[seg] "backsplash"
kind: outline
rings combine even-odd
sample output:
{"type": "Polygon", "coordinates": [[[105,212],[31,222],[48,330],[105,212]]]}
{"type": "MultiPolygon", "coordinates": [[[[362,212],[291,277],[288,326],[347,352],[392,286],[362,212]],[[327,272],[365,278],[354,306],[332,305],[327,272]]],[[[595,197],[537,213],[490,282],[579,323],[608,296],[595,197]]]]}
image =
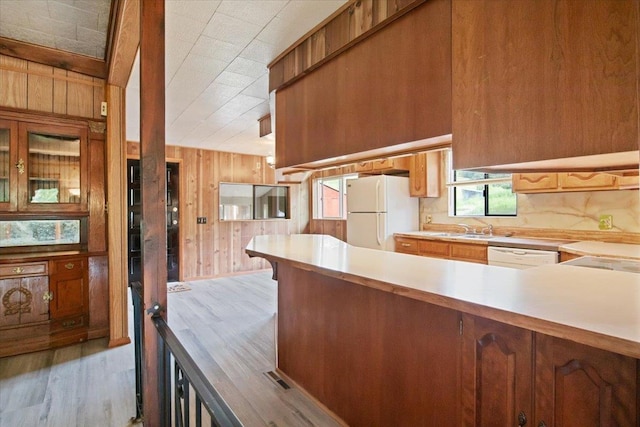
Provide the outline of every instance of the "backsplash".
{"type": "Polygon", "coordinates": [[[420,200],[420,223],[421,229],[427,222],[427,217],[431,214],[431,222],[438,224],[452,224],[465,223],[473,226],[485,224],[500,226],[594,231],[598,230],[599,220],[599,215],[613,215],[613,227],[611,231],[640,233],[640,192],[636,190],[603,191],[559,193],[521,194],[517,195],[518,211],[517,217],[449,217],[448,210],[447,189],[443,188],[442,192],[443,196],[435,199],[424,198],[420,200]]]}

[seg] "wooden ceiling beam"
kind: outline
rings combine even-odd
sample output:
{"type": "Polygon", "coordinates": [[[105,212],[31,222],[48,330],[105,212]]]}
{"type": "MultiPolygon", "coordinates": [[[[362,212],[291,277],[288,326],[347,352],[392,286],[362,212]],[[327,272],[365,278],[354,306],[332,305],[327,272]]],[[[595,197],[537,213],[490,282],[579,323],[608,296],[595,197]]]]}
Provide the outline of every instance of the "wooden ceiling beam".
{"type": "Polygon", "coordinates": [[[34,62],[103,79],[107,77],[107,69],[106,62],[103,60],[47,47],[36,45],[7,38],[0,37],[0,54],[34,62]]]}
{"type": "Polygon", "coordinates": [[[109,84],[124,88],[127,86],[128,81],[135,59],[140,42],[140,0],[114,0],[112,12],[112,31],[110,32],[108,64],[108,75],[107,80],[109,84]]]}

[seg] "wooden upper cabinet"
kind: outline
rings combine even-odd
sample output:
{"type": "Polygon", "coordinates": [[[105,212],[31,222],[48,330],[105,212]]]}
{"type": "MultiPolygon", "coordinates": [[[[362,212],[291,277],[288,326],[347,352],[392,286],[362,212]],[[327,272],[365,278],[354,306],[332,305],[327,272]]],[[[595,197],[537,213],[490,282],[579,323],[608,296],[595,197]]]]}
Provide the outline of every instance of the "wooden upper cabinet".
{"type": "MultiPolygon", "coordinates": [[[[430,0],[418,6],[291,84],[276,91],[276,167],[289,167],[396,145],[451,133],[451,0],[430,0]]],[[[327,27],[327,44],[331,38],[327,27]]]]}
{"type": "Polygon", "coordinates": [[[564,0],[494,0],[490,1],[452,0],[453,44],[452,60],[453,86],[453,169],[462,169],[639,150],[638,76],[639,9],[635,0],[568,1],[564,0]]]}
{"type": "Polygon", "coordinates": [[[18,173],[18,210],[34,212],[87,212],[87,192],[88,172],[87,167],[88,131],[86,126],[55,125],[23,122],[19,124],[19,138],[18,159],[15,165],[18,173]]]}
{"type": "Polygon", "coordinates": [[[559,173],[559,186],[565,189],[576,189],[587,190],[592,188],[594,189],[615,188],[618,183],[618,177],[614,175],[605,173],[559,173]]]}
{"type": "Polygon", "coordinates": [[[410,196],[415,197],[440,197],[441,190],[440,187],[440,165],[442,156],[440,151],[434,151],[432,152],[420,153],[411,156],[409,169],[410,187],[410,196]]]}
{"type": "Polygon", "coordinates": [[[614,190],[634,187],[634,179],[636,180],[635,187],[637,189],[637,176],[625,176],[624,173],[594,173],[576,172],[564,173],[518,173],[512,175],[512,187],[514,192],[519,193],[567,192],[580,191],[614,190]]]}
{"type": "Polygon", "coordinates": [[[18,173],[16,168],[17,156],[18,126],[16,121],[0,120],[0,210],[7,211],[12,211],[16,209],[17,203],[17,181],[18,173]]]}
{"type": "Polygon", "coordinates": [[[514,192],[524,193],[531,192],[540,192],[558,189],[558,177],[557,173],[517,173],[512,175],[512,187],[514,192]]]}

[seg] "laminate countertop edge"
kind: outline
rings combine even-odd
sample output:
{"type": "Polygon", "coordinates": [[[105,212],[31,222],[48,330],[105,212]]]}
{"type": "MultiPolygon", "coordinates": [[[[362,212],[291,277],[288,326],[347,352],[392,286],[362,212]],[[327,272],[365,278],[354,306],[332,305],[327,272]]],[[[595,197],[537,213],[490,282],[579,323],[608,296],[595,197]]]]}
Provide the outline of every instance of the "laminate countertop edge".
{"type": "Polygon", "coordinates": [[[297,268],[452,309],[633,357],[640,358],[640,274],[599,270],[561,264],[541,266],[526,270],[521,270],[354,247],[331,236],[317,235],[275,235],[271,236],[254,236],[245,249],[250,256],[262,257],[273,263],[288,263],[297,268]]]}

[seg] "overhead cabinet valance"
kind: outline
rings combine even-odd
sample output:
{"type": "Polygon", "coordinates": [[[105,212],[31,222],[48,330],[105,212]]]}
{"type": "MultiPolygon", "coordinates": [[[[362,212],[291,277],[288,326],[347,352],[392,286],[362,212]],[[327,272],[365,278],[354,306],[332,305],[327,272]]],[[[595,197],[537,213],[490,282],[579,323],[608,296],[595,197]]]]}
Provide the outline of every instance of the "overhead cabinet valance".
{"type": "Polygon", "coordinates": [[[381,29],[287,87],[276,91],[276,167],[289,167],[438,136],[451,134],[451,0],[430,0],[381,29]]]}

